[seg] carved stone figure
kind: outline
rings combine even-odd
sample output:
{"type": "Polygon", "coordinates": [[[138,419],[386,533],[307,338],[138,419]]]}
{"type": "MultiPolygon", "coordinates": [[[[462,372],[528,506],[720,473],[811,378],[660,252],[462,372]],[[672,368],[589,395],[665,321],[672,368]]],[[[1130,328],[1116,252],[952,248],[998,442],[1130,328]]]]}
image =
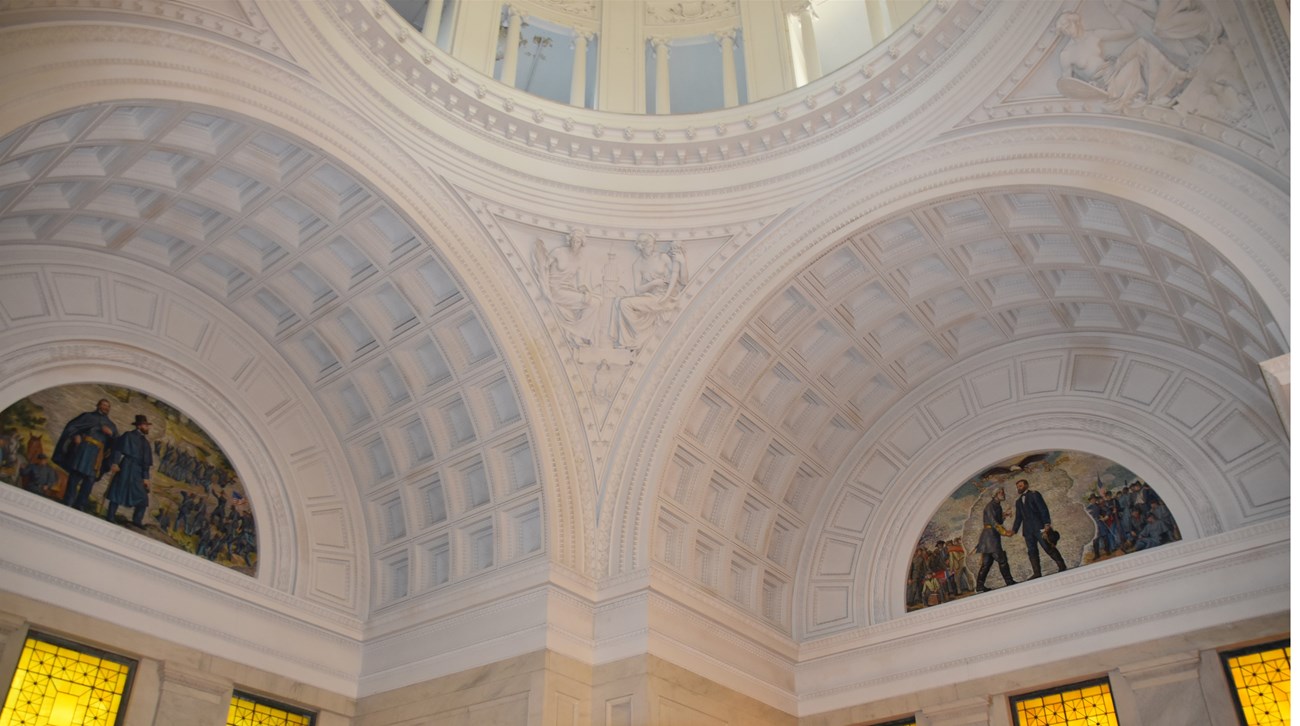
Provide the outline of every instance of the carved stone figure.
{"type": "Polygon", "coordinates": [[[679,242],[671,242],[668,252],[661,252],[653,235],[642,233],[635,242],[640,257],[633,263],[633,294],[616,298],[614,302],[610,333],[616,347],[632,350],[639,349],[649,334],[659,325],[666,322],[668,315],[678,309],[680,295],[688,280],[685,256],[679,242]]]}
{"type": "Polygon", "coordinates": [[[652,23],[668,24],[701,21],[726,16],[736,15],[736,0],[684,0],[676,2],[646,3],[647,20],[652,23]]]}
{"type": "Polygon", "coordinates": [[[1172,105],[1174,90],[1188,79],[1187,75],[1147,39],[1139,37],[1137,31],[1124,16],[1116,16],[1124,28],[1086,29],[1079,13],[1066,12],[1059,17],[1055,28],[1069,39],[1058,56],[1064,73],[1057,88],[1066,96],[1088,100],[1105,100],[1111,110],[1147,103],[1164,106],[1172,105]],[[1103,43],[1132,39],[1117,56],[1111,57],[1104,52],[1103,43]]]}
{"type": "Polygon", "coordinates": [[[1174,108],[1182,112],[1214,118],[1229,124],[1236,124],[1248,117],[1253,110],[1245,80],[1233,54],[1224,42],[1216,41],[1207,51],[1201,61],[1194,76],[1177,99],[1174,108]]]}
{"type": "Polygon", "coordinates": [[[1203,0],[1105,0],[1092,8],[1105,8],[1118,26],[1086,28],[1080,12],[1065,12],[1057,19],[1056,30],[1068,39],[1058,55],[1063,73],[1057,85],[1063,95],[1083,100],[1102,100],[1110,111],[1152,104],[1235,124],[1250,116],[1253,109],[1246,83],[1227,41],[1226,34],[1211,5],[1203,0]]]}
{"type": "Polygon", "coordinates": [[[534,252],[534,268],[540,284],[563,329],[566,342],[573,347],[591,346],[595,339],[595,315],[600,297],[592,283],[593,268],[584,253],[585,233],[580,230],[574,230],[566,236],[566,244],[548,252],[541,239],[536,240],[534,252]]]}

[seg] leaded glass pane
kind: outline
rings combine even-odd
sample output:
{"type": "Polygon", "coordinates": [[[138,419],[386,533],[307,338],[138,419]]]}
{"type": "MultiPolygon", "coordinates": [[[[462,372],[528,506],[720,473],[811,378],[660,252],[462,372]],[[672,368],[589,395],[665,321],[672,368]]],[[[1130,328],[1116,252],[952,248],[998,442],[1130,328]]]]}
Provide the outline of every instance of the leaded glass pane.
{"type": "Polygon", "coordinates": [[[235,692],[231,702],[227,722],[227,726],[314,726],[314,715],[269,702],[251,695],[235,692]]]}
{"type": "Polygon", "coordinates": [[[1232,680],[1243,723],[1247,726],[1285,726],[1290,724],[1290,651],[1288,642],[1260,646],[1255,649],[1224,654],[1224,661],[1232,680]]]}
{"type": "Polygon", "coordinates": [[[33,634],[26,640],[0,719],[0,726],[117,726],[130,682],[134,661],[49,636],[33,634]]]}
{"type": "Polygon", "coordinates": [[[1017,726],[1119,726],[1107,680],[1100,680],[1061,688],[1057,690],[1032,693],[1012,699],[1017,726]]]}

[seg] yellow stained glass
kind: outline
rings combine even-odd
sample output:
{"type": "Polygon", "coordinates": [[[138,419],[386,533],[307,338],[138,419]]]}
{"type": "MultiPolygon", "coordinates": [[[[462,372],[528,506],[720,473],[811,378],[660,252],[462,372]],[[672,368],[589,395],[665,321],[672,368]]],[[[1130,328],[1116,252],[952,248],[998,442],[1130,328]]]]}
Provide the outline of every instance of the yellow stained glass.
{"type": "Polygon", "coordinates": [[[1116,715],[1108,683],[1104,681],[1080,686],[1068,686],[1058,691],[1034,694],[1013,699],[1017,726],[1118,726],[1119,722],[1116,715]]]}
{"type": "Polygon", "coordinates": [[[33,634],[26,642],[0,717],[0,726],[113,726],[118,723],[118,716],[129,681],[131,662],[125,659],[118,660],[90,648],[80,649],[76,645],[33,634]]]}
{"type": "Polygon", "coordinates": [[[1289,645],[1230,657],[1226,659],[1242,711],[1243,723],[1249,726],[1290,725],[1290,684],[1289,645]]]}
{"type": "Polygon", "coordinates": [[[292,711],[236,692],[232,700],[229,711],[227,726],[312,726],[314,719],[313,715],[292,711]]]}

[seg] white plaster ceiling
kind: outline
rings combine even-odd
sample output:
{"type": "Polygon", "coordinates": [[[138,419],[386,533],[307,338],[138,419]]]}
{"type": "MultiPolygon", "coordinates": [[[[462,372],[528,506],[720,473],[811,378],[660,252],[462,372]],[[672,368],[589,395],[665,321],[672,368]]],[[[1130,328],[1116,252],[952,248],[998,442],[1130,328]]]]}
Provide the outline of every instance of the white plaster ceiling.
{"type": "MultiPolygon", "coordinates": [[[[434,240],[424,239],[371,187],[321,151],[258,124],[214,109],[143,103],[83,107],[24,127],[0,140],[0,245],[58,245],[118,255],[192,285],[196,296],[227,307],[272,345],[314,394],[350,465],[373,558],[370,608],[400,605],[450,582],[544,552],[540,489],[527,426],[511,376],[472,300],[445,266],[434,240]]],[[[5,327],[14,326],[23,291],[12,287],[0,300],[5,327]]],[[[124,323],[120,335],[129,342],[137,333],[124,323]]]]}
{"type": "MultiPolygon", "coordinates": [[[[652,557],[694,583],[789,633],[798,597],[793,592],[805,548],[826,538],[808,525],[839,493],[844,467],[854,464],[870,432],[905,415],[907,395],[932,381],[965,369],[963,364],[985,351],[1020,349],[1033,340],[1062,335],[1101,337],[1112,352],[1144,349],[1148,341],[1179,349],[1230,371],[1224,386],[1263,391],[1258,363],[1286,350],[1285,338],[1244,277],[1211,246],[1175,222],[1122,199],[1067,189],[1029,187],[984,190],[936,200],[857,230],[811,262],[760,304],[719,356],[692,408],[683,418],[660,489],[652,557]]],[[[1096,395],[1066,387],[1061,411],[1085,407],[1068,397],[1096,395]]],[[[908,482],[890,480],[871,496],[877,501],[908,482]]],[[[870,466],[857,474],[873,485],[870,466]]]]}
{"type": "MultiPolygon", "coordinates": [[[[826,550],[814,538],[842,523],[847,477],[865,472],[874,433],[896,434],[914,398],[940,404],[947,390],[925,391],[926,382],[971,375],[1052,339],[1065,349],[1077,341],[1120,358],[1115,370],[1152,362],[1167,349],[1223,374],[1228,389],[1262,392],[1254,362],[1286,349],[1282,337],[1240,272],[1188,228],[1141,205],[1095,192],[976,182],[983,190],[933,199],[826,238],[816,259],[781,257],[783,248],[813,249],[799,236],[758,235],[711,287],[740,290],[769,258],[781,271],[738,312],[705,295],[644,365],[659,368],[702,316],[723,319],[701,394],[683,403],[661,378],[646,377],[625,418],[682,422],[664,438],[651,431],[652,457],[667,462],[656,508],[643,518],[614,466],[597,475],[605,514],[623,506],[652,543],[654,560],[695,589],[674,612],[749,614],[772,625],[753,637],[794,649],[793,639],[863,624],[860,618],[797,620],[802,566],[826,550]]],[[[223,305],[266,342],[313,396],[350,464],[346,485],[357,490],[374,576],[357,587],[381,615],[439,618],[425,597],[514,561],[559,562],[560,536],[584,537],[598,578],[604,549],[631,549],[618,533],[602,543],[593,512],[577,506],[548,533],[531,444],[565,440],[524,420],[515,386],[518,373],[502,357],[503,344],[546,356],[525,328],[535,311],[476,307],[461,279],[486,285],[509,277],[450,273],[435,239],[422,238],[379,192],[362,178],[318,149],[240,116],[206,107],[117,102],[59,114],[0,139],[0,244],[31,257],[45,245],[86,252],[90,263],[111,256],[193,290],[199,307],[223,305]],[[522,323],[499,337],[484,322],[484,311],[522,323]],[[434,504],[440,485],[446,516],[434,504]]],[[[940,81],[982,95],[983,44],[962,33],[970,27],[1003,40],[990,64],[1020,68],[1025,47],[1038,42],[1033,58],[1050,58],[1058,4],[934,3],[934,32],[908,34],[897,58],[875,57],[794,97],[700,120],[684,116],[631,127],[594,112],[568,118],[520,103],[510,90],[477,82],[406,36],[382,3],[267,4],[268,17],[294,50],[307,49],[314,79],[275,78],[270,102],[301,112],[278,87],[326,87],[352,106],[321,104],[303,128],[357,147],[371,128],[451,185],[473,182],[473,193],[540,207],[555,230],[616,217],[630,228],[671,209],[682,227],[718,218],[769,219],[775,205],[831,204],[857,184],[913,184],[911,173],[879,163],[928,135],[952,132],[952,115],[921,91],[940,81]],[[372,127],[355,121],[351,107],[384,120],[372,127]]],[[[380,662],[386,687],[427,675],[432,651],[448,653],[444,673],[470,666],[457,651],[485,632],[512,634],[483,641],[541,647],[509,629],[552,612],[519,599],[511,611],[478,609],[420,632],[394,633],[367,654],[368,668],[380,662]]],[[[1202,200],[1228,188],[1247,196],[1264,184],[1213,168],[1182,180],[1168,163],[1212,166],[1221,159],[1187,147],[1116,151],[1152,159],[1173,193],[1202,200]]],[[[648,631],[645,617],[628,617],[611,635],[609,608],[593,593],[605,613],[591,640],[634,649],[648,631]]],[[[1029,172],[1023,142],[1071,138],[1056,127],[1002,127],[1014,146],[999,163],[1029,172]]],[[[1070,169],[1109,191],[1143,171],[1104,160],[1077,164],[1070,169]]],[[[540,376],[535,400],[565,405],[562,378],[540,376]]],[[[0,323],[18,329],[6,306],[18,293],[0,288],[0,323]]],[[[547,489],[587,484],[566,482],[559,467],[543,472],[547,489]]],[[[632,588],[644,572],[618,571],[611,589],[632,588]]],[[[127,321],[108,319],[125,341],[141,340],[127,321]]],[[[656,632],[693,618],[673,616],[650,624],[656,632]]],[[[662,374],[694,381],[695,371],[685,366],[662,374]]],[[[1270,243],[1270,219],[1249,233],[1270,243]]],[[[984,138],[957,139],[975,149],[994,145],[984,138]]],[[[904,498],[912,481],[901,481],[887,493],[904,498]]],[[[1058,379],[1063,397],[1088,397],[1058,379]]],[[[1106,119],[1076,125],[1109,133],[1106,119]]],[[[844,577],[818,565],[817,576],[844,577]]],[[[628,433],[624,452],[641,445],[628,433]]]]}

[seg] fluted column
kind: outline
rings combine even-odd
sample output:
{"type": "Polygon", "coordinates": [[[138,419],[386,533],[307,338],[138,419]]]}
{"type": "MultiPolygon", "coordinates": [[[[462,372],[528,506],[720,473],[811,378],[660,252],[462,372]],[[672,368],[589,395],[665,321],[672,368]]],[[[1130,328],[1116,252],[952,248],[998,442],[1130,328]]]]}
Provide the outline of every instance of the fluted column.
{"type": "Polygon", "coordinates": [[[439,31],[441,16],[444,5],[444,0],[429,0],[427,6],[423,25],[422,26],[422,34],[431,41],[436,43],[437,37],[439,31]]]}
{"type": "Polygon", "coordinates": [[[880,43],[893,32],[894,28],[892,16],[886,0],[866,0],[866,5],[870,34],[873,46],[880,43]]]}
{"type": "Polygon", "coordinates": [[[650,40],[654,49],[656,68],[655,103],[655,114],[671,114],[669,88],[669,66],[670,40],[665,37],[652,37],[650,40]]]}
{"type": "Polygon", "coordinates": [[[513,87],[516,82],[519,43],[523,18],[522,14],[516,7],[508,7],[508,21],[501,76],[501,81],[505,84],[513,87]]]}
{"type": "Polygon", "coordinates": [[[571,81],[570,104],[575,106],[584,107],[586,103],[586,74],[588,45],[595,35],[591,32],[575,29],[574,44],[574,57],[571,81]]]}
{"type": "Polygon", "coordinates": [[[812,0],[800,0],[794,4],[794,11],[799,21],[801,32],[801,41],[805,70],[809,83],[822,75],[813,28],[812,0]]]}
{"type": "Polygon", "coordinates": [[[735,46],[736,32],[734,28],[715,32],[714,35],[721,47],[722,55],[722,68],[724,99],[724,107],[733,107],[739,105],[736,64],[735,63],[735,46]]]}

